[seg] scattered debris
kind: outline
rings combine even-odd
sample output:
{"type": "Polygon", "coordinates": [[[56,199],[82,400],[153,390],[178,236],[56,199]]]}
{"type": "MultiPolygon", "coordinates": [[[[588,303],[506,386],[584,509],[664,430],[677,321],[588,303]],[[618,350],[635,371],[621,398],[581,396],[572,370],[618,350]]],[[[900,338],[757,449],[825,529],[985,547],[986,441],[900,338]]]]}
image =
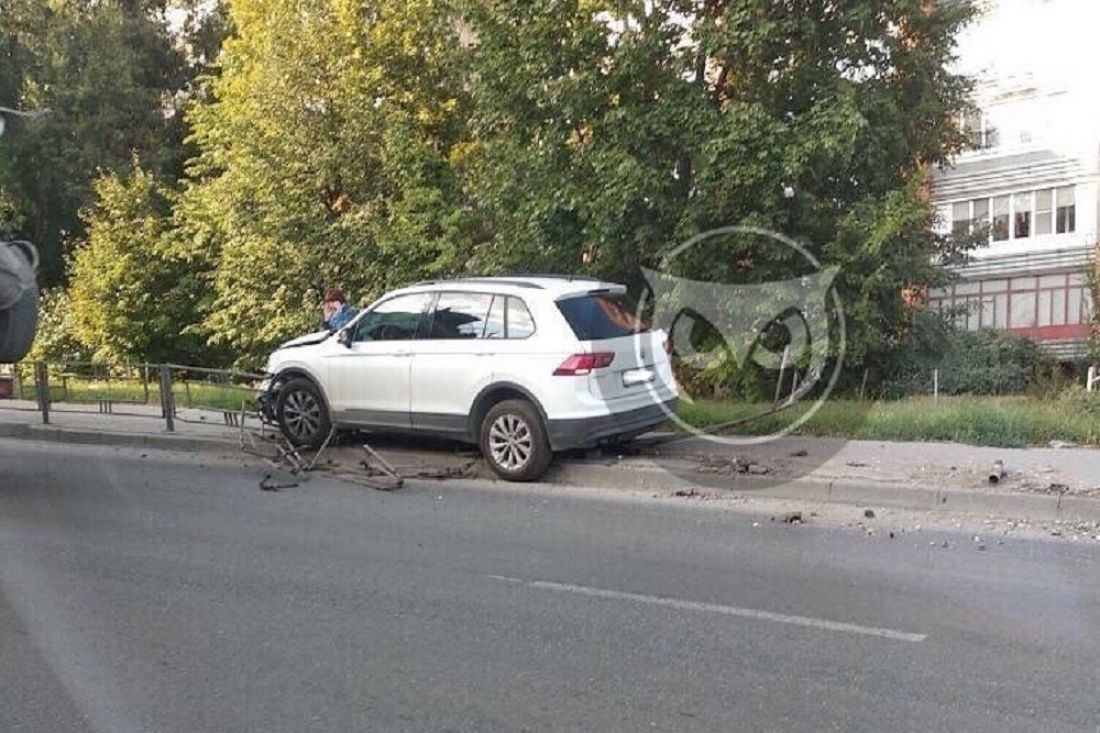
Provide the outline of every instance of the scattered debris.
{"type": "Polygon", "coordinates": [[[867,467],[867,464],[863,462],[853,461],[846,462],[846,466],[856,468],[867,467]]]}
{"type": "Polygon", "coordinates": [[[804,449],[801,449],[791,452],[790,454],[791,457],[804,457],[808,456],[808,451],[804,449]]]}
{"type": "Polygon", "coordinates": [[[894,531],[890,531],[888,534],[889,538],[891,539],[895,539],[895,533],[894,531]]]}
{"type": "Polygon", "coordinates": [[[279,483],[275,483],[271,474],[267,474],[260,480],[259,487],[262,491],[271,492],[275,492],[284,489],[295,488],[300,485],[298,481],[279,483]]]}
{"type": "Polygon", "coordinates": [[[1070,442],[1058,440],[1052,440],[1048,443],[1048,447],[1054,449],[1062,449],[1075,448],[1077,444],[1070,442]]]}
{"type": "Polygon", "coordinates": [[[995,485],[1001,482],[1004,478],[1006,474],[1003,462],[1000,460],[996,460],[993,464],[988,475],[988,482],[995,485]]]}
{"type": "Polygon", "coordinates": [[[875,518],[876,515],[873,509],[868,508],[864,510],[864,518],[875,518]]]}
{"type": "Polygon", "coordinates": [[[980,551],[986,551],[988,547],[984,544],[979,544],[977,549],[980,551]]]}
{"type": "Polygon", "coordinates": [[[945,540],[941,543],[941,547],[944,549],[948,549],[950,545],[949,546],[949,541],[945,540]]]}
{"type": "Polygon", "coordinates": [[[693,488],[689,489],[679,489],[675,491],[673,495],[677,497],[688,498],[692,498],[697,497],[701,495],[696,489],[693,488]]]}
{"type": "Polygon", "coordinates": [[[790,512],[782,516],[781,521],[790,524],[801,524],[803,521],[803,515],[801,511],[796,511],[794,512],[790,512]]]}

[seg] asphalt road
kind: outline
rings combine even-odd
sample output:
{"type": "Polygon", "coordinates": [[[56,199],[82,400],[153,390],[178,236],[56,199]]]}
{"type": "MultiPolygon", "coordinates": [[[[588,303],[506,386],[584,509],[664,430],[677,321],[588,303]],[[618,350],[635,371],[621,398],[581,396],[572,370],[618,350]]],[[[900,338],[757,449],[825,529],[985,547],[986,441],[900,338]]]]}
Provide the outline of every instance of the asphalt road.
{"type": "Polygon", "coordinates": [[[980,553],[957,536],[948,550],[929,532],[890,541],[835,528],[773,524],[730,511],[456,484],[421,484],[390,495],[322,478],[278,494],[259,491],[257,468],[169,455],[0,441],[0,731],[537,731],[1100,730],[1100,551],[1067,543],[1013,540],[980,553]]]}

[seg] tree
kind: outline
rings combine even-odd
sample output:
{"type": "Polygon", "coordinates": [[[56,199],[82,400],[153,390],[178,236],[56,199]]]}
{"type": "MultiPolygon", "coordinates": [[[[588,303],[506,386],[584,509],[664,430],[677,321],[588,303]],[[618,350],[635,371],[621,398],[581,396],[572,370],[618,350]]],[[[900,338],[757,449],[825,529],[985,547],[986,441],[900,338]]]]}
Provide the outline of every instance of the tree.
{"type": "Polygon", "coordinates": [[[198,332],[189,326],[197,325],[209,286],[206,275],[210,265],[178,241],[181,229],[173,225],[171,210],[178,193],[158,182],[152,174],[139,169],[125,177],[107,175],[95,184],[96,204],[84,213],[89,240],[76,250],[71,260],[71,284],[68,303],[72,333],[96,361],[112,363],[169,362],[193,364],[203,359],[204,343],[198,332]]]}
{"type": "Polygon", "coordinates": [[[127,171],[136,156],[148,170],[174,176],[182,163],[181,140],[183,130],[177,108],[177,95],[187,83],[188,65],[169,32],[163,0],[71,0],[47,3],[39,0],[0,0],[0,101],[16,107],[51,108],[55,113],[38,121],[13,124],[0,150],[0,226],[35,240],[42,254],[43,278],[52,285],[63,279],[63,254],[84,235],[79,210],[92,202],[94,181],[103,173],[127,171]]]}
{"type": "MultiPolygon", "coordinates": [[[[655,265],[672,246],[708,229],[731,224],[748,224],[780,232],[804,244],[823,264],[840,266],[838,289],[848,311],[848,363],[858,365],[880,363],[909,318],[902,291],[935,282],[945,275],[934,262],[953,252],[951,243],[934,235],[924,185],[929,167],[942,164],[965,143],[955,121],[967,104],[968,81],[949,72],[956,33],[974,12],[969,3],[931,3],[919,0],[790,3],[764,0],[660,0],[644,3],[623,0],[580,0],[536,4],[513,0],[470,0],[464,15],[477,40],[470,77],[475,114],[470,192],[490,239],[476,250],[475,261],[483,270],[576,270],[587,251],[595,273],[636,282],[638,264],[655,265]]],[[[794,261],[775,249],[760,255],[759,242],[734,239],[686,262],[682,274],[709,280],[743,276],[762,281],[793,276],[794,261]]]]}
{"type": "Polygon", "coordinates": [[[440,0],[414,0],[406,3],[309,0],[288,4],[279,0],[238,0],[230,5],[234,35],[225,43],[211,100],[192,109],[193,142],[200,152],[189,168],[192,183],[183,196],[184,218],[196,231],[189,240],[216,253],[215,301],[204,323],[213,343],[230,347],[244,363],[257,364],[272,347],[292,333],[317,328],[319,294],[326,285],[339,285],[359,301],[411,280],[461,270],[465,261],[466,224],[462,209],[462,182],[454,162],[465,140],[468,110],[452,16],[440,0]]]}

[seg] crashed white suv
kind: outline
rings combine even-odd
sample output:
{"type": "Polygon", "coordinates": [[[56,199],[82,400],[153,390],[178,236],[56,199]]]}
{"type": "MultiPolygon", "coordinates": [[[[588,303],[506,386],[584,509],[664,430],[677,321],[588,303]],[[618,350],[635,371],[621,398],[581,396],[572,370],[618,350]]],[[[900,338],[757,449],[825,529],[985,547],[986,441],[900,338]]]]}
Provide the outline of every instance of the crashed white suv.
{"type": "Polygon", "coordinates": [[[334,427],[436,435],[476,443],[495,472],[506,480],[535,480],[548,469],[554,452],[628,440],[665,421],[676,408],[678,395],[663,331],[650,331],[626,302],[624,286],[580,277],[504,277],[427,282],[391,292],[365,309],[355,320],[335,334],[320,333],[289,341],[270,356],[262,399],[265,412],[294,444],[317,447],[334,427]]]}

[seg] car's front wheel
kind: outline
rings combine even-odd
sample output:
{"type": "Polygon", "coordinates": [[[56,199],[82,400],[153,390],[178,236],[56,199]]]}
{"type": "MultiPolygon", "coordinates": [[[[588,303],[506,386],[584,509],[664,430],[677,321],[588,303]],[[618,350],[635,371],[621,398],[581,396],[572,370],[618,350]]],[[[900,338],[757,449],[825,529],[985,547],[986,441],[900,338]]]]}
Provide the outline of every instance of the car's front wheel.
{"type": "Polygon", "coordinates": [[[277,406],[277,415],[280,427],[285,437],[295,446],[310,448],[320,448],[330,433],[332,426],[325,400],[318,387],[306,378],[295,378],[287,382],[279,391],[277,406]]]}
{"type": "Polygon", "coordinates": [[[481,424],[479,445],[483,456],[494,472],[503,479],[511,481],[533,481],[543,476],[550,466],[553,456],[542,420],[535,407],[525,400],[505,400],[493,406],[486,414],[481,424]]]}

